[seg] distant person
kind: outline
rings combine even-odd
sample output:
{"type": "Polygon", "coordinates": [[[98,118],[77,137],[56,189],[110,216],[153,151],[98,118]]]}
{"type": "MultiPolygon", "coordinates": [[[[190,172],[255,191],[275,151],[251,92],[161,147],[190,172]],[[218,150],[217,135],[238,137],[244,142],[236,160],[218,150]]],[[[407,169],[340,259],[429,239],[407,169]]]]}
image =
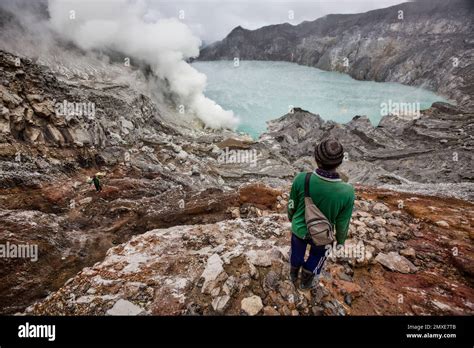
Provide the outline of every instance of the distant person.
{"type": "Polygon", "coordinates": [[[296,283],[301,268],[301,276],[300,289],[307,289],[313,288],[326,260],[325,254],[326,250],[325,245],[315,245],[308,232],[305,217],[305,180],[308,180],[309,190],[309,196],[314,204],[331,224],[325,223],[335,229],[335,237],[337,244],[343,245],[346,239],[355,199],[354,188],[350,184],[343,182],[336,170],[343,160],[344,154],[342,145],[336,139],[327,139],[316,145],[314,157],[318,168],[311,173],[299,173],[295,178],[292,185],[288,207],[288,217],[292,224],[290,267],[290,279],[296,283]],[[309,257],[305,260],[305,255],[308,244],[310,248],[309,257]]]}
{"type": "Polygon", "coordinates": [[[90,181],[89,182],[89,183],[93,183],[95,187],[97,193],[102,191],[102,186],[99,177],[96,175],[94,175],[90,181]]]}

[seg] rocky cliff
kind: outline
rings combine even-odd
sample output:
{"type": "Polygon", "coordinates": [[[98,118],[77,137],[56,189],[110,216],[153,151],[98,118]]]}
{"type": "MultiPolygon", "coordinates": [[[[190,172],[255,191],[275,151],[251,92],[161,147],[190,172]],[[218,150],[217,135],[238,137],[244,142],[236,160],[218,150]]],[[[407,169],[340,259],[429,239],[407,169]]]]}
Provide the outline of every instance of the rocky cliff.
{"type": "Polygon", "coordinates": [[[0,107],[2,111],[0,125],[0,239],[3,246],[6,242],[38,245],[41,255],[38,262],[21,259],[2,259],[0,292],[2,312],[11,312],[20,309],[33,300],[43,297],[47,291],[54,290],[81,268],[102,259],[107,249],[130,238],[154,228],[185,224],[215,222],[232,216],[226,209],[235,202],[258,201],[258,197],[240,198],[237,189],[242,182],[250,183],[258,178],[259,182],[271,185],[281,185],[294,174],[294,169],[285,158],[273,153],[265,144],[258,144],[227,131],[215,133],[180,125],[179,120],[169,123],[162,116],[158,105],[129,86],[109,84],[105,89],[101,82],[93,82],[93,87],[85,87],[90,80],[74,76],[69,80],[58,80],[50,69],[24,59],[17,65],[17,57],[5,52],[0,52],[0,107]],[[258,160],[251,166],[223,162],[218,159],[223,149],[251,149],[258,154],[258,160]],[[93,115],[61,114],[57,108],[57,101],[64,101],[74,103],[93,103],[95,111],[93,115]],[[101,170],[107,172],[103,191],[99,197],[91,191],[87,178],[101,170]]]}
{"type": "Polygon", "coordinates": [[[295,167],[301,170],[310,170],[313,165],[314,148],[315,140],[330,136],[337,138],[344,144],[345,158],[340,170],[346,174],[350,182],[370,185],[395,187],[399,190],[405,189],[412,192],[449,195],[470,200],[474,199],[473,182],[473,137],[474,133],[473,114],[444,103],[434,103],[430,109],[423,111],[421,118],[407,119],[392,115],[383,117],[378,126],[374,127],[366,116],[356,116],[346,124],[339,124],[335,122],[322,120],[320,116],[298,108],[291,113],[268,123],[268,131],[260,137],[260,142],[267,144],[284,157],[289,159],[295,167]]]}
{"type": "Polygon", "coordinates": [[[455,101],[462,106],[473,108],[474,84],[474,30],[473,26],[474,8],[471,2],[466,0],[441,1],[437,0],[409,2],[387,8],[359,14],[337,15],[329,15],[311,22],[304,22],[294,26],[287,23],[268,26],[255,30],[248,30],[238,26],[227,37],[202,49],[199,60],[217,60],[226,59],[287,61],[327,70],[344,72],[357,79],[363,80],[390,81],[417,86],[432,90],[455,101]]]}

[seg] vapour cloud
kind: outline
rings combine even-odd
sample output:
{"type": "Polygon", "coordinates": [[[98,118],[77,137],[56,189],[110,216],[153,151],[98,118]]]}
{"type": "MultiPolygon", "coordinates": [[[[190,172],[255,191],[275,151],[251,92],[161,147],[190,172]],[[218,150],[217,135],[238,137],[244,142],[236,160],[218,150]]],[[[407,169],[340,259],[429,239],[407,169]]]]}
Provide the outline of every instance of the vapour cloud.
{"type": "Polygon", "coordinates": [[[152,11],[148,10],[145,2],[124,0],[109,1],[49,0],[50,23],[54,30],[65,38],[72,41],[81,48],[85,50],[98,49],[110,49],[140,60],[144,61],[150,65],[155,75],[167,81],[170,89],[184,106],[186,111],[191,111],[209,128],[235,128],[238,122],[232,111],[227,111],[203,95],[206,84],[206,76],[193,68],[185,60],[199,56],[200,39],[194,35],[187,26],[175,18],[164,18],[156,9],[152,11]]]}

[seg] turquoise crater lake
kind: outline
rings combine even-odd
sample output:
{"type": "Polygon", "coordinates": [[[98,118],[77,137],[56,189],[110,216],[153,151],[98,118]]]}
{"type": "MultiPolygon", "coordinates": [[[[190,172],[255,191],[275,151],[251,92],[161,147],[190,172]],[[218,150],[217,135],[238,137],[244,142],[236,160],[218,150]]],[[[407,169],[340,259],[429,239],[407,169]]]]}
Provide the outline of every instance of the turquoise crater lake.
{"type": "Polygon", "coordinates": [[[299,107],[319,115],[324,119],[344,123],[349,121],[356,115],[367,115],[374,125],[378,124],[385,111],[383,105],[402,103],[416,104],[421,109],[426,109],[434,102],[447,100],[427,90],[395,83],[384,83],[369,81],[358,81],[345,74],[327,71],[286,62],[258,61],[240,61],[239,67],[235,67],[233,61],[206,61],[195,62],[191,65],[207,76],[206,96],[214,100],[224,108],[233,111],[241,120],[238,130],[247,133],[256,138],[266,130],[266,121],[277,118],[289,112],[291,106],[299,107]]]}

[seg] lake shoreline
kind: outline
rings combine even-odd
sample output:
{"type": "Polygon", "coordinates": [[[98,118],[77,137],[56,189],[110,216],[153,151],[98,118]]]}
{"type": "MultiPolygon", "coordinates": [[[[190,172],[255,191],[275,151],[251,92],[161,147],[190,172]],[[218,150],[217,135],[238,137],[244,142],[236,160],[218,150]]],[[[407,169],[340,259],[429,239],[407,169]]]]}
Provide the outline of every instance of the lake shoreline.
{"type": "Polygon", "coordinates": [[[367,116],[373,125],[377,126],[383,116],[391,114],[402,116],[418,116],[435,102],[450,102],[449,100],[430,91],[393,82],[360,81],[340,72],[333,72],[282,61],[238,61],[238,65],[228,60],[220,61],[197,61],[191,65],[206,76],[208,80],[205,95],[226,109],[231,110],[241,121],[237,131],[250,135],[253,139],[257,139],[266,130],[266,122],[273,120],[279,116],[291,112],[293,107],[299,107],[320,115],[325,120],[329,120],[344,124],[350,122],[354,116],[367,116]]]}

